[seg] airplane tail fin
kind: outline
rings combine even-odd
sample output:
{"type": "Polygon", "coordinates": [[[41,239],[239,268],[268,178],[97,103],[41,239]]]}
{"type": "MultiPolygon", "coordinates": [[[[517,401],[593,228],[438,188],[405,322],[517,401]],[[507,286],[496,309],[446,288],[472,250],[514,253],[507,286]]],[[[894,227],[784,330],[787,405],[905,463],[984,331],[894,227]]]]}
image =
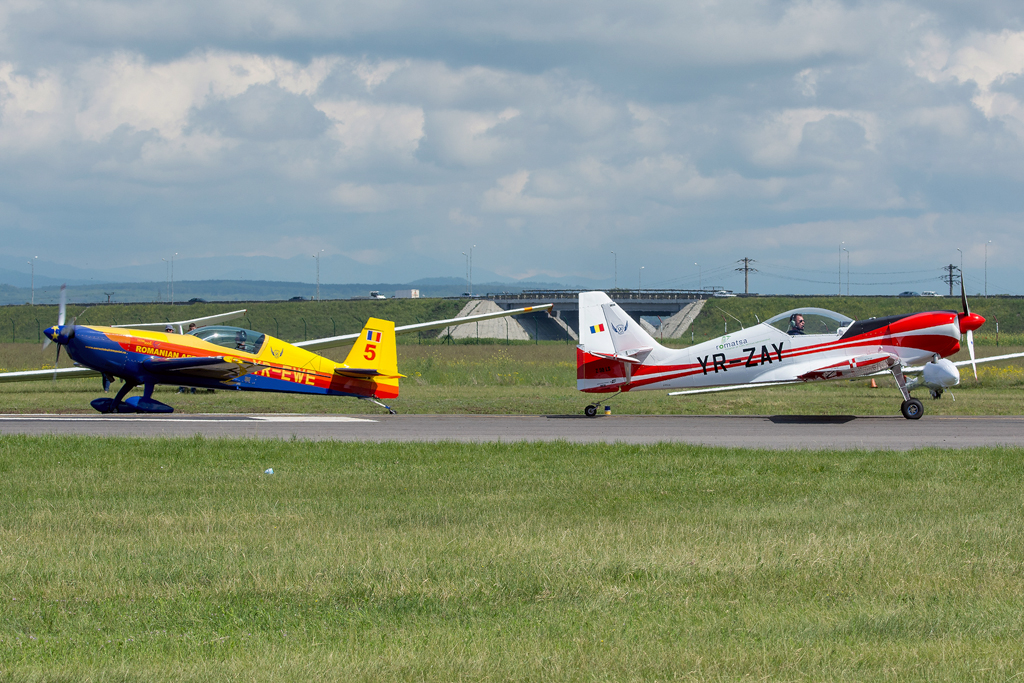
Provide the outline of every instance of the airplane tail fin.
{"type": "Polygon", "coordinates": [[[394,322],[370,317],[342,365],[336,368],[331,388],[355,395],[381,399],[398,397],[399,392],[399,378],[403,377],[397,370],[397,349],[394,322]]]}
{"type": "Polygon", "coordinates": [[[611,392],[628,389],[631,381],[633,369],[644,362],[651,353],[664,348],[634,320],[603,292],[579,293],[579,316],[580,342],[577,348],[577,385],[579,390],[593,392],[611,392]]]}

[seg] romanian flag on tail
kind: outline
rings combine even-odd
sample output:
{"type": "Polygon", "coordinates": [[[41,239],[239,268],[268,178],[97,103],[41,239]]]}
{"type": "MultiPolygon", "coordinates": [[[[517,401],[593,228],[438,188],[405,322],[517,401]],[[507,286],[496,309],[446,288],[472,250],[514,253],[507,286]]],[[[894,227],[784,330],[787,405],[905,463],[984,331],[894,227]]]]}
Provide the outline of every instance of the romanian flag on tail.
{"type": "Polygon", "coordinates": [[[376,342],[380,343],[381,339],[381,332],[369,329],[367,329],[365,337],[367,341],[376,342]]]}
{"type": "Polygon", "coordinates": [[[594,334],[605,331],[605,324],[600,324],[595,326],[590,326],[590,333],[594,334]]]}

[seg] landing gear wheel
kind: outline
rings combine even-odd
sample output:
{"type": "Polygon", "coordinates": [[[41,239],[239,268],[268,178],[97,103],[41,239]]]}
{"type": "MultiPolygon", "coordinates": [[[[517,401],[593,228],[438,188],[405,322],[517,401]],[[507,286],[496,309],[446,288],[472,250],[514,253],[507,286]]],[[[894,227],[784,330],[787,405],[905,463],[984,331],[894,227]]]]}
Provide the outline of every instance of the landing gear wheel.
{"type": "Polygon", "coordinates": [[[584,414],[588,417],[595,417],[597,414],[597,405],[587,405],[584,410],[584,414]]]}
{"type": "Polygon", "coordinates": [[[917,399],[912,398],[901,403],[901,414],[907,419],[915,420],[921,418],[924,413],[923,404],[917,399]]]}

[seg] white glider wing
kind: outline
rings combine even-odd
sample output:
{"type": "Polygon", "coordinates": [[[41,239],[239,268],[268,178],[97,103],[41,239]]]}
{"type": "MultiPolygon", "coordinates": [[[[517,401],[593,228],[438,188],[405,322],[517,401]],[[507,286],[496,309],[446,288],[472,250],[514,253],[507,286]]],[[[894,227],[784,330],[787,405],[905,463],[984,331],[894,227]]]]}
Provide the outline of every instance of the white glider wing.
{"type": "MultiPolygon", "coordinates": [[[[539,306],[536,306],[463,317],[428,322],[395,327],[395,333],[399,334],[440,329],[445,327],[522,314],[531,312],[546,311],[552,308],[552,303],[539,306]]],[[[291,345],[313,351],[346,345],[351,341],[360,336],[361,332],[332,337],[293,343],[291,345]]]]}

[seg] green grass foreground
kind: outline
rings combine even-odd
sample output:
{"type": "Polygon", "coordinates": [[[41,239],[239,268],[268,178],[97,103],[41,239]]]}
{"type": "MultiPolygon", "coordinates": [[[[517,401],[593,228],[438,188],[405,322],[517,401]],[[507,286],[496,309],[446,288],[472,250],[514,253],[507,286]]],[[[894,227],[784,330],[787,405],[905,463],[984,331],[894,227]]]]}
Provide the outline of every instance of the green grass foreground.
{"type": "Polygon", "coordinates": [[[357,444],[187,439],[172,440],[0,437],[0,602],[0,676],[6,680],[178,681],[451,680],[1010,680],[1024,671],[1024,453],[1020,449],[926,450],[906,452],[772,452],[672,445],[466,444],[357,444]]]}

